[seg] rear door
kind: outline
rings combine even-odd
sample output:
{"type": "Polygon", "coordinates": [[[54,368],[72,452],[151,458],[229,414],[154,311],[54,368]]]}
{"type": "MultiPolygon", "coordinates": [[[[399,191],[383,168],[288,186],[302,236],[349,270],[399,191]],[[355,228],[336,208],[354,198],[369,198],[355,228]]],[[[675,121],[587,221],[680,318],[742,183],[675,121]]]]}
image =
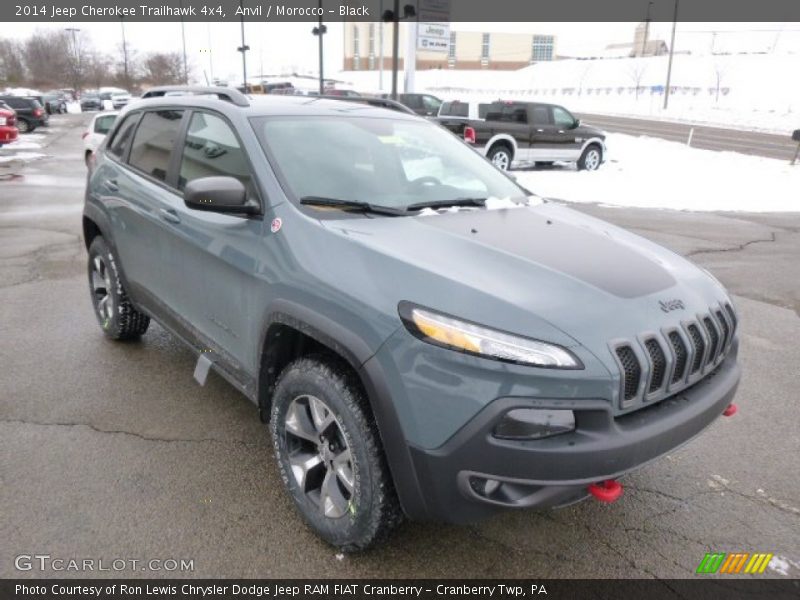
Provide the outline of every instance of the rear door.
{"type": "Polygon", "coordinates": [[[510,135],[515,141],[517,148],[515,160],[524,161],[530,160],[531,140],[531,126],[529,122],[528,104],[519,102],[495,102],[487,109],[486,122],[489,127],[493,137],[500,134],[510,135]]]}
{"type": "MultiPolygon", "coordinates": [[[[174,307],[174,285],[164,277],[175,257],[169,252],[170,243],[168,238],[171,221],[176,219],[175,206],[182,201],[178,192],[168,181],[171,166],[176,156],[176,147],[185,114],[183,109],[165,108],[146,111],[138,118],[126,156],[122,158],[127,164],[119,167],[101,183],[120,200],[115,203],[107,203],[112,213],[117,248],[129,286],[135,297],[163,318],[166,307],[174,307]]],[[[113,152],[122,133],[130,135],[127,122],[129,115],[115,134],[108,150],[113,152]]]]}

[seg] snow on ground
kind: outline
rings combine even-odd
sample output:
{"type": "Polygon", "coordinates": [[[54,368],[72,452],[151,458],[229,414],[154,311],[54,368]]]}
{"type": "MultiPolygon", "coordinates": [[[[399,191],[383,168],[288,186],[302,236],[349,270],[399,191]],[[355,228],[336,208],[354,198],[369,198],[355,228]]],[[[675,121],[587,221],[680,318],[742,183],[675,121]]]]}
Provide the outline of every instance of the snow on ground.
{"type": "Polygon", "coordinates": [[[659,139],[611,133],[607,138],[608,160],[596,172],[576,171],[574,165],[557,165],[551,169],[521,170],[513,171],[518,181],[537,195],[571,202],[594,203],[625,207],[658,208],[699,211],[800,212],[800,164],[793,166],[783,161],[728,152],[720,152],[691,148],[683,144],[659,139]]]}
{"type": "MultiPolygon", "coordinates": [[[[415,77],[415,91],[426,91],[445,99],[477,100],[520,99],[562,104],[572,111],[695,122],[786,133],[800,127],[800,78],[789,74],[800,73],[800,54],[777,53],[773,54],[707,55],[675,54],[668,111],[663,108],[668,56],[587,60],[572,59],[540,62],[516,71],[486,70],[475,71],[440,69],[418,70],[415,77]]],[[[375,71],[340,72],[336,77],[352,84],[353,88],[366,92],[379,91],[379,74],[375,71]]],[[[384,89],[390,85],[390,71],[384,73],[384,89]]]]}
{"type": "Polygon", "coordinates": [[[44,158],[47,154],[28,152],[14,152],[16,153],[6,154],[4,153],[0,154],[0,163],[5,163],[14,161],[19,160],[27,162],[28,161],[44,158]]]}

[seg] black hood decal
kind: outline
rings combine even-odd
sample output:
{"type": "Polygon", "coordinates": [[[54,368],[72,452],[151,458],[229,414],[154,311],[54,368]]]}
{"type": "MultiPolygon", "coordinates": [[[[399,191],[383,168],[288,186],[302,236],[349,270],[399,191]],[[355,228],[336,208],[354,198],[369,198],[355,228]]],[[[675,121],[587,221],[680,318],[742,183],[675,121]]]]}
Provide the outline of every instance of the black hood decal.
{"type": "Polygon", "coordinates": [[[526,208],[513,209],[465,211],[418,218],[425,225],[444,230],[567,275],[619,297],[632,298],[650,294],[666,289],[677,283],[667,270],[634,246],[613,237],[613,230],[607,232],[596,226],[550,217],[526,208]]]}

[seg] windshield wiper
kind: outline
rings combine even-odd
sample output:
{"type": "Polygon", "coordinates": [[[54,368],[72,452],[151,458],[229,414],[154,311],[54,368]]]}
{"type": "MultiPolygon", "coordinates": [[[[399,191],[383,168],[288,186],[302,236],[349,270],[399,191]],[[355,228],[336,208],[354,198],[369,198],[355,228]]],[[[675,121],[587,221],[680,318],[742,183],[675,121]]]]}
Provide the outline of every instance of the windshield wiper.
{"type": "Polygon", "coordinates": [[[300,199],[300,203],[304,205],[339,208],[343,210],[355,210],[395,216],[400,216],[405,214],[405,210],[381,205],[372,204],[367,202],[315,196],[305,196],[300,199]]]}
{"type": "Polygon", "coordinates": [[[421,210],[425,208],[433,208],[431,209],[446,207],[476,206],[481,207],[485,206],[486,198],[458,198],[451,200],[440,200],[425,202],[414,203],[405,207],[406,212],[407,211],[421,210]]]}

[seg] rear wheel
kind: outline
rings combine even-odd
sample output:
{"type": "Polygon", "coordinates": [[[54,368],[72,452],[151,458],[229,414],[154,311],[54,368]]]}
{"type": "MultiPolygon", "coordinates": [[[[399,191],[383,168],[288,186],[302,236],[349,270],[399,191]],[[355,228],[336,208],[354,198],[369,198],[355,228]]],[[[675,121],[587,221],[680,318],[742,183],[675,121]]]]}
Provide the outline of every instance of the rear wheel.
{"type": "Polygon", "coordinates": [[[20,133],[28,133],[33,131],[34,127],[31,126],[30,122],[25,119],[18,118],[17,127],[20,133]]]}
{"type": "Polygon", "coordinates": [[[597,144],[590,144],[583,152],[578,162],[578,168],[581,170],[587,170],[592,171],[598,169],[602,161],[602,150],[597,144]]]}
{"type": "Polygon", "coordinates": [[[490,151],[487,156],[487,157],[495,166],[504,171],[509,170],[513,159],[512,152],[506,145],[495,145],[490,151]]]}
{"type": "Polygon", "coordinates": [[[149,317],[135,309],[129,299],[119,276],[116,260],[104,239],[98,235],[92,242],[89,249],[89,257],[88,272],[92,303],[99,323],[105,334],[114,340],[128,340],[138,338],[146,332],[150,321],[149,317]]]}
{"type": "Polygon", "coordinates": [[[358,381],[348,366],[322,356],[300,358],[286,367],[280,376],[273,395],[270,425],[275,453],[284,483],[303,519],[325,541],[345,551],[362,550],[382,539],[402,520],[402,515],[383,453],[377,429],[358,381]]]}

